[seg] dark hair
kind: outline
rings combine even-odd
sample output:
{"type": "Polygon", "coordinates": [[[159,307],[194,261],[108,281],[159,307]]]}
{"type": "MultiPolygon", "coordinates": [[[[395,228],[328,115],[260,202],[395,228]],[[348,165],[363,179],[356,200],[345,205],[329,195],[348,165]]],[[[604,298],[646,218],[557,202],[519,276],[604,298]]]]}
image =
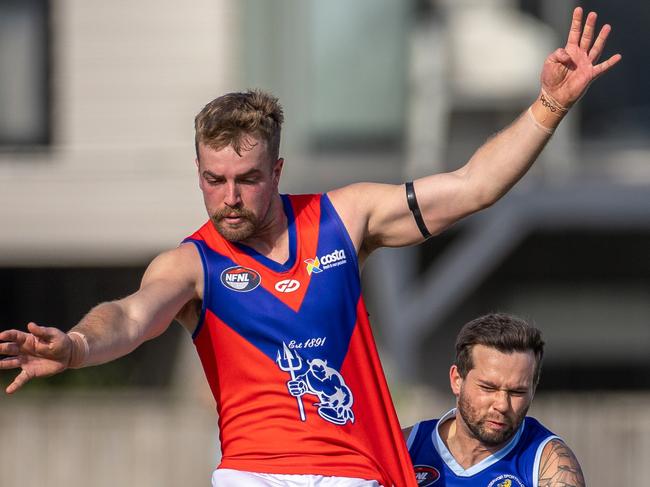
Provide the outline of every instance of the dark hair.
{"type": "Polygon", "coordinates": [[[455,363],[460,375],[464,378],[474,366],[472,358],[472,350],[475,345],[482,345],[493,348],[503,353],[522,352],[533,351],[536,361],[534,377],[535,386],[539,381],[544,350],[544,343],[539,329],[531,325],[522,319],[512,315],[497,313],[493,313],[475,319],[464,325],[456,338],[456,354],[455,363]]]}
{"type": "Polygon", "coordinates": [[[241,150],[249,150],[254,146],[249,137],[256,137],[266,142],[267,150],[272,162],[278,159],[280,142],[281,126],[284,119],[283,110],[277,98],[260,90],[250,90],[246,92],[229,93],[211,101],[195,116],[195,145],[198,159],[198,148],[200,143],[217,150],[231,145],[237,153],[241,155],[241,150]]]}

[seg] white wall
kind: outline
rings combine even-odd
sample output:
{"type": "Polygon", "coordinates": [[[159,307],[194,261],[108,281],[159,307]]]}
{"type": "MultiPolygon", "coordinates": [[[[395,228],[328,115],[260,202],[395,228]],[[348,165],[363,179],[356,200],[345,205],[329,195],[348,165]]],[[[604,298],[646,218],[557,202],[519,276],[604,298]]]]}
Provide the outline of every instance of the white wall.
{"type": "Polygon", "coordinates": [[[234,0],[198,0],[189,4],[175,0],[154,0],[102,2],[97,0],[57,0],[52,3],[54,146],[36,152],[0,153],[0,265],[59,265],[94,262],[118,262],[143,260],[175,244],[205,220],[193,164],[193,116],[212,98],[238,86],[238,3],[234,0]]]}
{"type": "Polygon", "coordinates": [[[186,401],[183,397],[147,391],[86,393],[64,393],[59,392],[55,394],[25,395],[1,399],[0,427],[3,432],[0,447],[0,468],[3,486],[35,487],[45,485],[52,487],[73,487],[80,486],[168,487],[209,485],[210,476],[218,461],[218,441],[215,412],[202,403],[186,401]]]}
{"type": "MultiPolygon", "coordinates": [[[[210,474],[218,460],[216,417],[207,400],[197,400],[197,396],[163,394],[144,391],[63,394],[59,391],[56,395],[25,395],[0,399],[0,430],[2,434],[0,445],[0,469],[3,485],[66,487],[88,486],[167,487],[209,485],[210,474]]],[[[588,485],[638,485],[650,476],[650,420],[647,413],[650,403],[649,394],[601,394],[596,398],[583,395],[538,396],[530,412],[569,444],[581,463],[588,485]]],[[[403,390],[397,400],[398,413],[404,426],[426,417],[439,416],[450,404],[450,400],[420,392],[403,390]]]]}

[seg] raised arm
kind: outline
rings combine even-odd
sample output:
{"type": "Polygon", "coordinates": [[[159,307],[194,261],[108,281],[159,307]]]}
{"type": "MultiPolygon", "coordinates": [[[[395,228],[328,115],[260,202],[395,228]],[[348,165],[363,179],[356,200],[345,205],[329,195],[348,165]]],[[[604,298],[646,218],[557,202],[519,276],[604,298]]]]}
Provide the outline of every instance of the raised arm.
{"type": "MultiPolygon", "coordinates": [[[[585,92],[591,82],[614,66],[622,58],[618,53],[598,65],[598,61],[611,29],[609,25],[603,26],[594,43],[596,13],[589,13],[583,29],[583,11],[578,7],[574,12],[567,45],[551,54],[546,60],[542,68],[540,94],[531,107],[508,127],[494,136],[478,149],[466,164],[456,171],[425,177],[414,182],[415,193],[426,227],[431,234],[437,234],[461,218],[493,204],[523,176],[535,160],[568,110],[585,92]]],[[[361,183],[332,191],[329,196],[343,219],[361,256],[381,246],[406,246],[422,241],[423,237],[407,204],[404,186],[361,183]]]]}
{"type": "Polygon", "coordinates": [[[33,378],[50,376],[71,368],[77,368],[104,363],[128,354],[145,341],[154,338],[166,330],[172,321],[188,304],[201,298],[203,282],[200,258],[193,245],[183,245],[178,248],[161,254],[154,259],[145,272],[139,290],[131,295],[119,300],[103,303],[93,308],[68,334],[54,327],[43,327],[33,323],[28,323],[28,331],[10,330],[0,333],[0,355],[8,356],[0,361],[0,369],[20,368],[21,372],[6,389],[6,393],[12,394],[33,378]]]}
{"type": "Polygon", "coordinates": [[[551,440],[545,447],[542,453],[540,460],[538,476],[538,487],[584,487],[586,484],[581,468],[575,455],[565,443],[560,440],[551,440]]]}

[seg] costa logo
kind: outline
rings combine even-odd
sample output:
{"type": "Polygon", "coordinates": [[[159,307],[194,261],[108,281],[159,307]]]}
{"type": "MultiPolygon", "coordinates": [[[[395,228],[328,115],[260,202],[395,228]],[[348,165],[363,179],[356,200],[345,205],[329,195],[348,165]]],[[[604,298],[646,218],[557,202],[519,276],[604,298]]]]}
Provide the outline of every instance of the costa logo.
{"type": "Polygon", "coordinates": [[[327,266],[327,265],[346,260],[346,256],[344,250],[338,249],[329,254],[325,255],[320,258],[320,261],[323,266],[327,266]]]}
{"type": "Polygon", "coordinates": [[[275,287],[276,291],[283,293],[290,293],[296,291],[300,286],[300,282],[296,280],[292,279],[287,279],[276,282],[275,287]]]}
{"type": "Polygon", "coordinates": [[[426,465],[415,465],[414,469],[418,487],[426,487],[431,485],[438,481],[440,477],[440,473],[435,467],[426,465]]]}
{"type": "Polygon", "coordinates": [[[259,273],[254,270],[240,266],[236,266],[225,269],[220,276],[222,284],[229,289],[239,292],[248,292],[258,287],[261,281],[261,277],[259,273]]]}
{"type": "Polygon", "coordinates": [[[313,273],[320,273],[323,271],[320,267],[320,262],[318,257],[314,258],[316,259],[308,259],[304,260],[307,266],[306,267],[308,275],[310,275],[313,273]]]}
{"type": "Polygon", "coordinates": [[[342,265],[348,263],[344,249],[337,249],[330,253],[313,259],[307,259],[303,261],[308,265],[306,267],[308,275],[319,273],[336,266],[342,265]]]}

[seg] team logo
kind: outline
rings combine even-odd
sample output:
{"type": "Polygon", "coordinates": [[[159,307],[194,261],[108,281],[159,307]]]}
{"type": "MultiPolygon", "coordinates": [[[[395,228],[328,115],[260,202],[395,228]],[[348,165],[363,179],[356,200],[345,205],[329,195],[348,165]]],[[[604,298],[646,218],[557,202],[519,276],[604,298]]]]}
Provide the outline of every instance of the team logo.
{"type": "Polygon", "coordinates": [[[431,485],[438,481],[440,477],[440,473],[435,467],[427,465],[415,465],[414,468],[417,483],[419,487],[426,487],[431,485]]]}
{"type": "Polygon", "coordinates": [[[291,350],[284,342],[282,353],[278,349],[276,362],[281,370],[289,373],[291,378],[286,384],[290,395],[296,398],[301,421],[306,421],[306,415],[303,400],[303,395],[315,395],[319,401],[313,404],[317,407],[318,416],[327,421],[339,425],[344,425],[348,422],[354,423],[355,418],[352,410],[353,400],[352,392],[345,382],[340,372],[328,365],[326,360],[316,358],[304,361],[296,350],[291,350]]]}
{"type": "Polygon", "coordinates": [[[304,261],[307,265],[306,267],[308,275],[310,275],[313,273],[321,273],[322,271],[318,257],[314,258],[316,259],[307,259],[304,261]]]}
{"type": "Polygon", "coordinates": [[[491,481],[488,485],[488,487],[525,487],[523,483],[516,476],[508,474],[504,474],[497,477],[491,481]]]}
{"type": "Polygon", "coordinates": [[[304,261],[307,265],[307,274],[318,273],[333,267],[345,264],[347,260],[344,249],[337,249],[330,253],[319,257],[318,256],[314,259],[307,259],[304,261]]]}
{"type": "Polygon", "coordinates": [[[283,293],[290,293],[298,290],[300,286],[300,282],[296,280],[292,279],[287,279],[276,282],[275,287],[276,291],[283,293]]]}
{"type": "Polygon", "coordinates": [[[248,292],[258,287],[261,281],[261,277],[259,273],[251,269],[240,266],[226,268],[220,275],[222,284],[229,289],[240,292],[248,292]]]}

